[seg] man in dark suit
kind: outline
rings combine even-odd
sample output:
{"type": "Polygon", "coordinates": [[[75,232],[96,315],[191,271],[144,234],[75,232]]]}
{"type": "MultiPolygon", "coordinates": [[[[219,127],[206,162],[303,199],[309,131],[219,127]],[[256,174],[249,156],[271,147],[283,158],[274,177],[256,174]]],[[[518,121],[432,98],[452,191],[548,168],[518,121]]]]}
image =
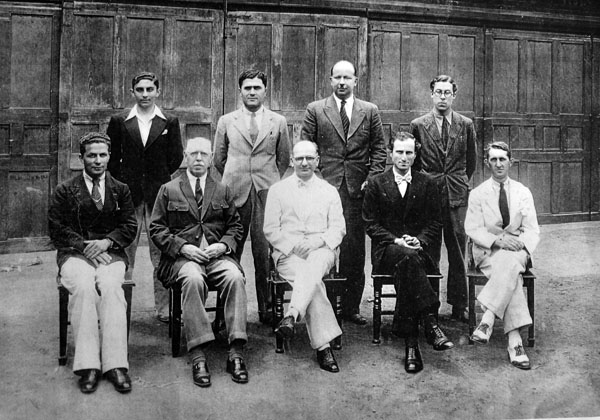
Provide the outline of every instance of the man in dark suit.
{"type": "Polygon", "coordinates": [[[476,135],[472,120],[452,110],[452,105],[458,87],[450,76],[439,75],[430,82],[431,95],[434,107],[432,111],[412,121],[409,130],[422,146],[414,168],[432,176],[438,185],[442,202],[442,230],[431,249],[431,254],[438,265],[440,261],[442,236],[447,249],[449,264],[447,286],[447,301],[452,307],[452,318],[468,323],[468,318],[465,312],[467,305],[467,287],[464,262],[466,239],[464,228],[469,189],[469,181],[476,168],[477,151],[476,146],[476,135]]]}
{"type": "Polygon", "coordinates": [[[110,152],[110,139],[103,133],[88,133],[80,139],[80,157],[84,166],[84,172],[58,185],[49,208],[48,217],[50,237],[56,249],[61,283],[71,294],[69,302],[71,321],[74,329],[75,351],[73,370],[80,377],[79,384],[82,393],[90,393],[96,391],[101,370],[107,379],[122,393],[131,391],[131,382],[128,374],[126,301],[122,287],[128,259],[123,248],[129,245],[135,236],[136,224],[133,205],[128,186],[114,179],[106,170],[110,152]],[[101,336],[98,327],[100,322],[101,336]]]}
{"type": "Polygon", "coordinates": [[[406,349],[405,370],[409,373],[416,373],[424,368],[418,344],[419,320],[423,321],[427,341],[437,351],[445,350],[455,347],[438,326],[436,316],[440,302],[427,277],[427,273],[437,272],[438,268],[431,258],[431,247],[435,245],[441,227],[439,197],[437,185],[429,176],[418,172],[412,172],[411,168],[416,156],[417,144],[412,134],[400,132],[392,140],[389,147],[393,168],[373,178],[366,190],[363,208],[363,217],[366,224],[366,231],[372,240],[372,254],[373,272],[394,275],[397,297],[392,331],[395,335],[405,338],[406,349]]]}
{"type": "Polygon", "coordinates": [[[386,157],[382,126],[377,106],[354,97],[353,92],[357,79],[354,65],[347,61],[340,61],[331,68],[331,85],[334,93],[329,97],[309,104],[305,113],[300,139],[314,142],[318,145],[321,158],[319,168],[324,179],[338,189],[342,203],[347,233],[340,247],[340,272],[347,280],[347,289],[342,302],[345,318],[354,323],[361,325],[366,324],[366,319],[358,312],[364,287],[365,239],[364,224],[361,215],[364,189],[371,178],[385,169],[386,157]]]}
{"type": "Polygon", "coordinates": [[[209,284],[216,286],[223,302],[230,350],[226,368],[236,383],[248,383],[248,376],[243,357],[243,347],[247,340],[246,327],[247,303],[244,277],[236,257],[236,249],[242,234],[242,228],[232,195],[225,185],[213,179],[208,172],[212,160],[211,141],[204,138],[188,139],[185,151],[186,173],[162,186],[158,193],[149,228],[152,240],[162,253],[158,269],[159,276],[165,287],[170,287],[177,283],[181,286],[183,318],[188,350],[192,366],[194,383],[201,387],[210,386],[211,382],[204,349],[215,338],[204,306],[209,284]]]}
{"type": "MultiPolygon", "coordinates": [[[[143,72],[133,78],[131,92],[136,101],[136,105],[131,110],[112,117],[106,132],[111,139],[112,149],[108,169],[113,176],[128,185],[132,196],[138,228],[134,241],[126,250],[130,265],[125,277],[131,280],[140,234],[144,228],[148,234],[148,223],[159,187],[171,179],[171,175],[178,169],[182,161],[182,146],[178,119],[163,113],[154,103],[160,94],[159,81],[153,73],[143,72]]],[[[156,270],[160,257],[160,251],[149,241],[150,256],[154,271],[153,275],[156,317],[163,322],[168,322],[168,294],[162,287],[156,276],[156,270]]]]}
{"type": "Polygon", "coordinates": [[[238,81],[243,106],[239,109],[223,116],[218,120],[215,142],[214,166],[222,175],[222,181],[230,188],[243,225],[243,235],[237,250],[237,258],[241,260],[244,244],[250,232],[255,271],[255,281],[259,318],[261,322],[271,325],[271,303],[269,297],[267,280],[269,268],[269,247],[263,231],[266,197],[270,186],[279,181],[289,166],[290,147],[286,118],[263,107],[267,86],[267,76],[260,70],[246,70],[240,74],[238,81]]]}

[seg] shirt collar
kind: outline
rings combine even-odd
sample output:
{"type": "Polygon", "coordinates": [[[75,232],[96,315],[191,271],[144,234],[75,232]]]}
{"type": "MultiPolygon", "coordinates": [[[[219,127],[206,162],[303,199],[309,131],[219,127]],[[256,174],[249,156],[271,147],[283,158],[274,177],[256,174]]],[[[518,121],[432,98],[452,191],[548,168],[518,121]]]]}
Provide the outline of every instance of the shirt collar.
{"type": "MultiPolygon", "coordinates": [[[[246,115],[251,115],[252,113],[253,112],[249,110],[244,106],[242,106],[242,113],[244,113],[246,115]]],[[[255,110],[255,114],[260,114],[264,113],[264,106],[260,105],[262,106],[256,111],[255,110]]]]}
{"type": "MultiPolygon", "coordinates": [[[[156,104],[153,111],[150,120],[157,116],[161,118],[166,121],[166,118],[160,109],[156,104]]],[[[137,103],[130,111],[126,119],[125,118],[126,121],[130,119],[135,117],[139,118],[137,103]]]]}
{"type": "MultiPolygon", "coordinates": [[[[493,179],[493,178],[489,178],[492,180],[492,184],[494,188],[499,189],[500,187],[500,183],[493,179]]],[[[504,182],[504,187],[508,188],[510,183],[510,179],[508,176],[507,178],[504,182]]]]}
{"type": "MultiPolygon", "coordinates": [[[[393,172],[395,176],[403,176],[398,173],[396,167],[393,167],[393,172]]],[[[412,178],[411,169],[412,168],[409,168],[408,172],[404,175],[404,177],[411,176],[412,178]]]]}
{"type": "MultiPolygon", "coordinates": [[[[91,182],[89,183],[93,183],[93,179],[84,169],[83,174],[85,180],[91,182]]],[[[105,172],[99,177],[100,182],[104,181],[106,176],[106,172],[105,172]]]]}
{"type": "Polygon", "coordinates": [[[310,186],[314,184],[315,183],[315,179],[316,177],[314,173],[313,174],[310,179],[306,181],[302,180],[294,173],[293,176],[296,180],[298,184],[299,183],[301,182],[308,186],[310,186]]]}
{"type": "MultiPolygon", "coordinates": [[[[202,176],[201,177],[197,177],[192,174],[189,170],[190,169],[186,169],[186,174],[187,172],[188,179],[192,185],[195,185],[196,181],[196,179],[200,179],[200,182],[203,187],[205,185],[208,172],[208,171],[202,176]]],[[[193,187],[192,190],[194,189],[193,187]]]]}
{"type": "MultiPolygon", "coordinates": [[[[436,110],[434,110],[433,113],[434,116],[437,121],[440,125],[443,123],[443,116],[436,110]]],[[[453,111],[451,110],[446,117],[446,119],[450,126],[452,123],[452,115],[453,111]]]]}
{"type": "MultiPolygon", "coordinates": [[[[354,101],[354,98],[353,93],[349,98],[345,99],[346,105],[352,106],[354,101]]],[[[338,109],[340,109],[342,100],[339,98],[334,94],[333,95],[334,99],[337,105],[338,109]]]]}

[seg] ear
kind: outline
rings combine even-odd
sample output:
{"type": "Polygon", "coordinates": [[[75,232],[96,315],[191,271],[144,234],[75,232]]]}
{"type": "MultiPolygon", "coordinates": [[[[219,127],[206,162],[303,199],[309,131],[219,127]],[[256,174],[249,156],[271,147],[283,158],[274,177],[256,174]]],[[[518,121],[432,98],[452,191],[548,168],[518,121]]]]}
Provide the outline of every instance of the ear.
{"type": "Polygon", "coordinates": [[[491,168],[491,166],[487,158],[485,158],[484,161],[485,165],[489,168],[491,168]]]}
{"type": "Polygon", "coordinates": [[[132,88],[129,89],[132,96],[135,97],[134,89],[132,88]]]}
{"type": "Polygon", "coordinates": [[[157,97],[160,96],[161,92],[161,89],[159,88],[157,88],[157,96],[156,94],[157,97]]]}

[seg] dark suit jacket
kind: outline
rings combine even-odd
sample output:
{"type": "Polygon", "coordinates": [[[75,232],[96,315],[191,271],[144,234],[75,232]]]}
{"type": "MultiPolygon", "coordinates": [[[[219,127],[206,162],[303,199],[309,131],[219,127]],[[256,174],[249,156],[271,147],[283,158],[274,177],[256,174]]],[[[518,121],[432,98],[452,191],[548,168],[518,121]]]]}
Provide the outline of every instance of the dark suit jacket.
{"type": "Polygon", "coordinates": [[[371,103],[355,98],[347,140],[344,137],[343,127],[337,105],[333,96],[310,103],[307,108],[304,117],[301,134],[301,139],[316,142],[319,148],[320,160],[319,169],[324,179],[335,187],[339,189],[345,178],[350,196],[354,198],[362,197],[363,193],[360,188],[365,180],[383,171],[386,164],[386,153],[382,125],[377,106],[371,103]]]}
{"type": "Polygon", "coordinates": [[[476,168],[477,155],[476,140],[476,134],[472,120],[454,111],[452,113],[452,123],[450,127],[447,152],[444,152],[441,136],[435,121],[433,111],[432,111],[412,121],[409,130],[422,145],[413,169],[421,170],[431,175],[437,182],[440,189],[441,198],[444,205],[448,204],[452,207],[467,206],[469,186],[468,182],[476,168]]]}
{"type": "Polygon", "coordinates": [[[179,254],[181,247],[187,243],[200,246],[203,233],[209,245],[220,242],[226,244],[230,252],[220,257],[231,260],[239,266],[235,256],[237,245],[242,236],[242,225],[230,191],[224,184],[213,179],[211,175],[207,176],[203,199],[202,209],[200,213],[186,173],[165,184],[160,188],[154,207],[149,228],[151,239],[161,251],[161,258],[158,269],[158,276],[165,287],[170,287],[175,281],[180,268],[189,260],[179,254]]]}
{"type": "Polygon", "coordinates": [[[441,208],[439,202],[438,188],[433,180],[427,175],[412,170],[412,181],[405,196],[406,206],[403,213],[399,204],[401,196],[397,186],[392,168],[374,177],[367,186],[363,203],[363,216],[366,226],[366,233],[372,238],[372,261],[374,272],[377,272],[386,247],[405,234],[417,237],[425,251],[435,242],[441,230],[441,208]]]}
{"type": "Polygon", "coordinates": [[[111,117],[107,131],[108,135],[111,139],[111,154],[108,169],[114,177],[125,183],[129,186],[135,207],[143,201],[152,206],[161,185],[171,180],[171,175],[178,169],[183,157],[183,150],[178,119],[164,114],[167,119],[166,121],[159,117],[153,119],[148,139],[145,146],[142,141],[138,125],[137,118],[126,120],[129,110],[116,116],[111,117]]]}
{"type": "Polygon", "coordinates": [[[66,181],[58,186],[52,198],[48,213],[49,231],[50,237],[57,250],[57,261],[60,268],[66,259],[73,256],[87,260],[82,254],[86,246],[83,241],[108,238],[113,241],[113,245],[108,251],[114,260],[121,260],[128,264],[127,258],[123,249],[131,243],[136,235],[137,225],[134,213],[134,208],[129,189],[126,185],[116,180],[107,171],[105,181],[105,196],[103,210],[98,210],[92,199],[82,174],[76,176],[66,181]]]}

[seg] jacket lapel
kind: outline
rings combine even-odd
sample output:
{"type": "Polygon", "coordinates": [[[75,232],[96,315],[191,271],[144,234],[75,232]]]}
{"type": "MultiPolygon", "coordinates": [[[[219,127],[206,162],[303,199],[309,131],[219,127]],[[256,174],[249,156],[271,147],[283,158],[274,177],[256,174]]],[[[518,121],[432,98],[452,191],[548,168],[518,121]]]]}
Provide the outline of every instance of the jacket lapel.
{"type": "Polygon", "coordinates": [[[499,205],[499,200],[497,195],[493,187],[493,181],[490,179],[487,180],[488,184],[485,191],[487,198],[485,202],[488,206],[488,211],[493,215],[493,219],[496,220],[502,221],[502,216],[500,212],[499,205]]]}
{"type": "Polygon", "coordinates": [[[208,209],[212,202],[212,198],[215,190],[216,184],[209,173],[206,179],[205,189],[203,193],[203,201],[201,215],[200,221],[204,219],[208,209]]]}
{"type": "Polygon", "coordinates": [[[463,122],[453,110],[452,112],[452,123],[450,127],[449,133],[449,137],[448,141],[447,150],[451,149],[458,138],[459,134],[462,130],[462,126],[463,122]]]}
{"type": "Polygon", "coordinates": [[[190,210],[194,217],[198,220],[200,220],[199,216],[198,207],[195,197],[195,193],[192,190],[190,184],[189,179],[186,172],[180,176],[180,182],[179,180],[181,192],[188,202],[190,210]]]}
{"type": "Polygon", "coordinates": [[[233,125],[239,132],[242,136],[248,143],[252,148],[252,142],[249,131],[243,117],[243,113],[241,109],[238,109],[233,116],[234,120],[233,125]]]}
{"type": "Polygon", "coordinates": [[[427,116],[425,126],[425,128],[439,149],[443,152],[444,150],[441,137],[439,130],[435,121],[435,117],[432,111],[427,116]]]}
{"type": "Polygon", "coordinates": [[[256,140],[253,146],[253,149],[256,149],[261,142],[266,138],[269,132],[272,125],[272,119],[273,117],[271,111],[264,108],[263,119],[262,117],[261,125],[259,128],[259,132],[256,140]]]}
{"type": "Polygon", "coordinates": [[[395,181],[395,177],[393,169],[389,169],[386,176],[383,179],[383,187],[388,196],[392,203],[396,203],[401,197],[398,187],[395,181]]]}
{"type": "Polygon", "coordinates": [[[411,171],[412,179],[407,189],[407,194],[405,195],[407,200],[404,214],[406,215],[409,214],[416,200],[416,193],[423,191],[424,186],[421,184],[423,184],[421,176],[416,171],[411,171]]]}
{"type": "Polygon", "coordinates": [[[152,122],[148,138],[144,149],[148,149],[152,143],[156,141],[157,138],[161,135],[164,130],[166,126],[166,120],[162,119],[161,117],[155,116],[152,121],[152,122]]]}
{"type": "Polygon", "coordinates": [[[345,137],[342,123],[339,111],[337,108],[337,105],[332,94],[326,101],[324,109],[324,112],[334,127],[342,141],[346,142],[346,137],[345,137]]]}
{"type": "MultiPolygon", "coordinates": [[[[355,98],[354,101],[350,125],[348,133],[348,140],[353,135],[360,126],[364,119],[366,114],[364,108],[361,106],[360,101],[355,98]]],[[[341,122],[341,116],[340,119],[341,122]]]]}
{"type": "Polygon", "coordinates": [[[137,121],[137,118],[134,117],[125,121],[125,126],[131,138],[136,146],[143,149],[143,144],[137,121]]]}

